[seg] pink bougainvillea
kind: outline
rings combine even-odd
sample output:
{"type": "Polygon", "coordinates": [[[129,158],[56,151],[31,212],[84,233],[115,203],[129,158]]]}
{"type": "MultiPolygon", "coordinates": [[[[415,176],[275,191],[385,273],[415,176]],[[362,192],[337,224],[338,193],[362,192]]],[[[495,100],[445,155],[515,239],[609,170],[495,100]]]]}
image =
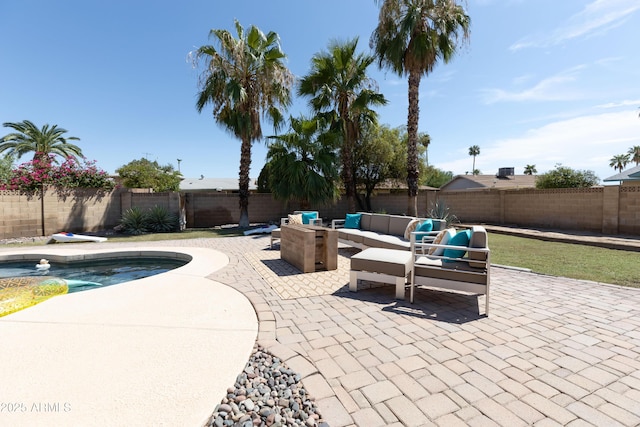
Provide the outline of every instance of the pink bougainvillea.
{"type": "Polygon", "coordinates": [[[74,157],[69,157],[60,165],[55,164],[53,155],[49,154],[37,153],[33,160],[19,165],[11,171],[9,178],[4,182],[0,182],[0,190],[16,190],[29,192],[39,189],[44,185],[49,185],[64,188],[97,188],[109,190],[115,188],[115,183],[106,172],[98,168],[95,161],[89,161],[83,158],[82,162],[77,161],[74,157]]]}

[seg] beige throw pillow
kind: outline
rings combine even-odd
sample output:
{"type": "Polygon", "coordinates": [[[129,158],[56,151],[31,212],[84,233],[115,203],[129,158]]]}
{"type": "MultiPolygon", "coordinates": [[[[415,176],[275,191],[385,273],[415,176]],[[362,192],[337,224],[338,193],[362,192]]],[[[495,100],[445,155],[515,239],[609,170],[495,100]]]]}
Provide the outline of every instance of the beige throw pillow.
{"type": "Polygon", "coordinates": [[[417,227],[420,223],[420,220],[416,219],[412,219],[408,224],[404,233],[404,238],[409,241],[411,237],[411,233],[414,232],[417,227]]]}
{"type": "MultiPolygon", "coordinates": [[[[455,228],[449,228],[439,232],[436,238],[433,242],[433,244],[437,244],[446,245],[449,241],[456,233],[455,228]]],[[[430,247],[428,254],[433,255],[439,256],[444,252],[444,248],[440,248],[430,247]]]]}
{"type": "Polygon", "coordinates": [[[288,217],[288,223],[289,225],[300,224],[300,225],[303,224],[302,219],[302,214],[289,214],[288,217]]]}

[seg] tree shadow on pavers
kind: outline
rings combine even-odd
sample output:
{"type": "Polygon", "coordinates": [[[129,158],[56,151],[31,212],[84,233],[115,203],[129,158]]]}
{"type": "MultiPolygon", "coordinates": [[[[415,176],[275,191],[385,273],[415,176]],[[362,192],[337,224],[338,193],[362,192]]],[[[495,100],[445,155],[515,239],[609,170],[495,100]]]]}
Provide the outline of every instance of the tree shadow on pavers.
{"type": "Polygon", "coordinates": [[[407,291],[406,300],[395,300],[395,287],[387,286],[377,286],[366,289],[359,289],[357,293],[341,290],[332,294],[338,297],[382,305],[381,311],[395,313],[399,315],[409,316],[427,320],[431,320],[457,324],[461,324],[485,318],[488,316],[479,313],[479,295],[470,295],[432,289],[420,289],[416,291],[413,305],[408,300],[409,296],[407,291]]]}

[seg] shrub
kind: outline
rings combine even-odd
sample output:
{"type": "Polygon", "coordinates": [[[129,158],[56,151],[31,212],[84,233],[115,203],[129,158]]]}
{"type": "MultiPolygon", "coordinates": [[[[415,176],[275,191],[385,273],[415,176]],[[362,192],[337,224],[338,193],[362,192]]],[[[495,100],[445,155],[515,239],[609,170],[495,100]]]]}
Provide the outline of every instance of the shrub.
{"type": "Polygon", "coordinates": [[[106,190],[112,190],[115,186],[114,181],[108,176],[106,172],[97,168],[94,161],[88,161],[84,159],[82,164],[72,157],[68,157],[60,166],[55,164],[53,155],[47,156],[36,156],[33,160],[19,165],[8,173],[0,183],[0,189],[32,192],[41,189],[43,185],[52,185],[59,189],[78,188],[94,188],[106,190]]]}

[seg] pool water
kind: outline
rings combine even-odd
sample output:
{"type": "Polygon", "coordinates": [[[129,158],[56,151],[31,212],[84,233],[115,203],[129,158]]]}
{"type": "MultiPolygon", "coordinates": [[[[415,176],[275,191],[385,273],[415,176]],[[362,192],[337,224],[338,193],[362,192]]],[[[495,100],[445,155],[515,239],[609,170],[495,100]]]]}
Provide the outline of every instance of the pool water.
{"type": "Polygon", "coordinates": [[[0,263],[0,278],[35,276],[52,276],[61,278],[67,281],[69,293],[99,288],[163,273],[185,265],[188,261],[168,258],[121,258],[117,259],[86,261],[80,261],[69,263],[62,263],[50,262],[50,268],[46,270],[37,270],[35,261],[5,262],[0,263]]]}

